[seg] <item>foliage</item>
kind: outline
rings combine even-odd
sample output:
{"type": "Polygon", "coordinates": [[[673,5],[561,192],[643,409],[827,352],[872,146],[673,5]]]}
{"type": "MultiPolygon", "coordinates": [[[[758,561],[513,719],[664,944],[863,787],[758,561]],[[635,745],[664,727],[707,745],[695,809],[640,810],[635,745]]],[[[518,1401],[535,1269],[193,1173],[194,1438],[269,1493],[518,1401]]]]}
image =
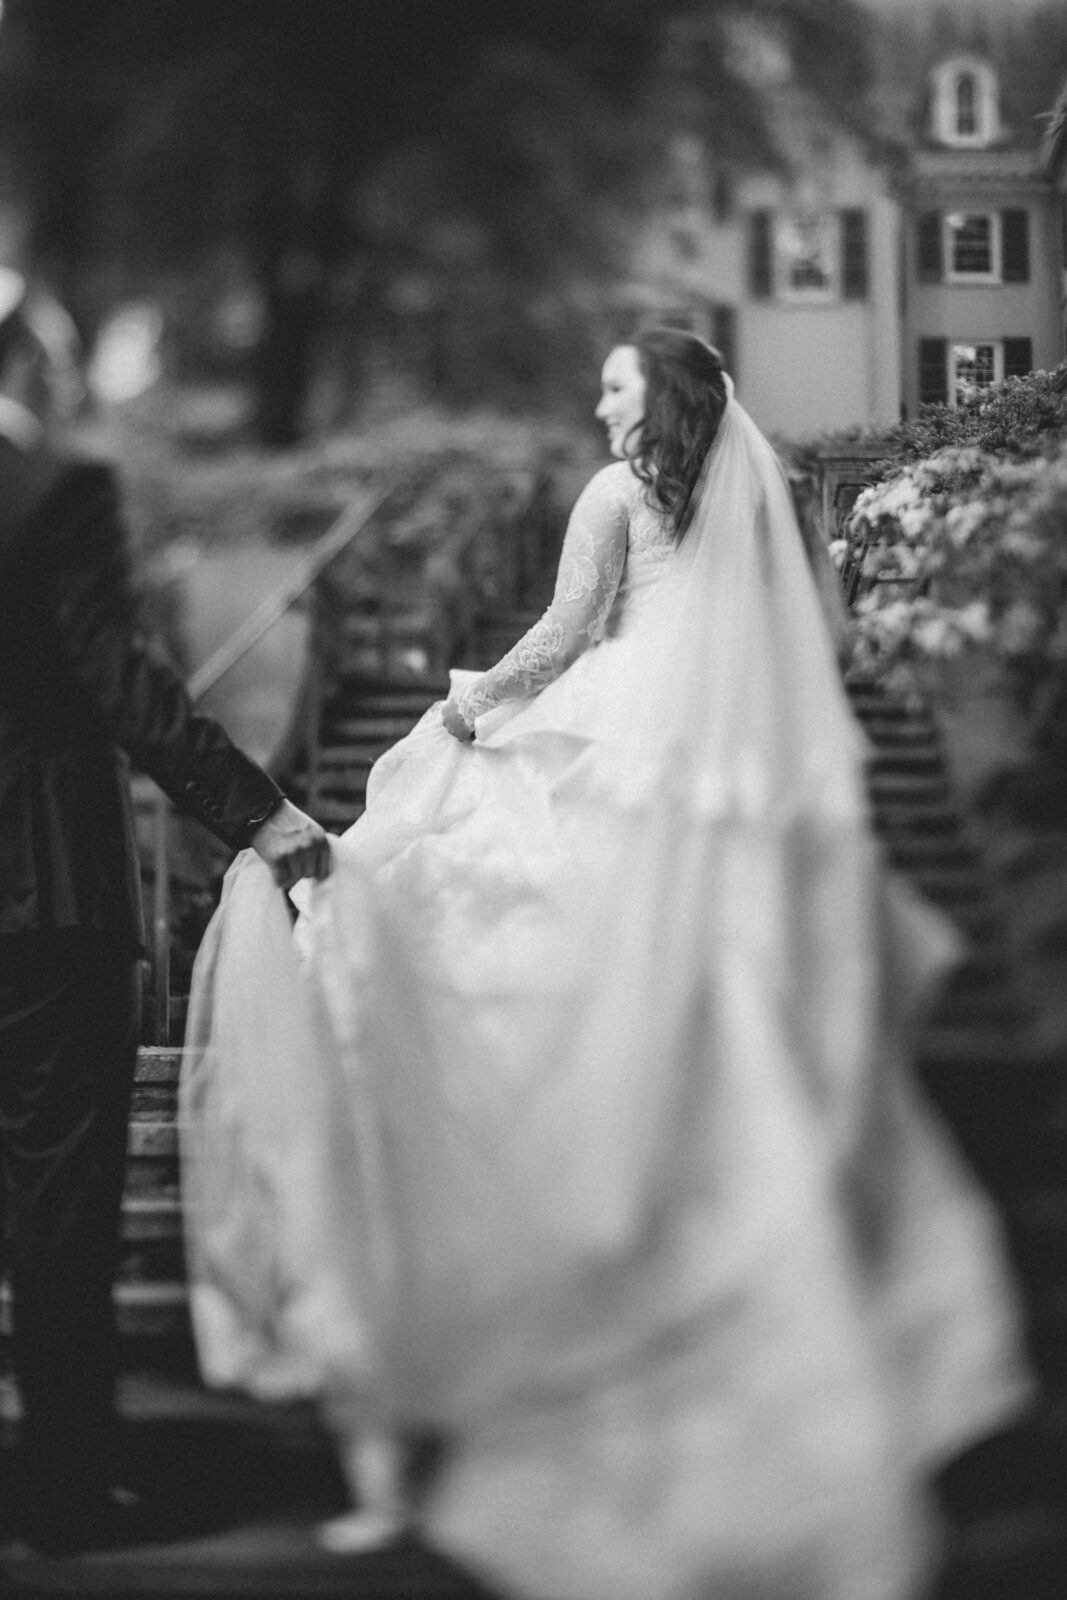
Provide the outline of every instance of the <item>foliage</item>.
{"type": "MultiPolygon", "coordinates": [[[[120,294],[168,280],[175,292],[224,253],[254,290],[261,324],[246,374],[256,387],[259,436],[273,445],[294,442],[322,345],[343,324],[365,339],[370,322],[421,325],[415,344],[430,372],[448,381],[455,342],[473,342],[476,360],[461,366],[469,390],[494,351],[514,389],[564,362],[580,324],[623,272],[624,217],[657,176],[657,153],[675,129],[682,98],[703,135],[739,159],[759,153],[760,105],[729,59],[722,28],[738,7],[723,0],[414,0],[183,0],[7,0],[0,37],[0,112],[20,195],[31,208],[33,254],[88,326],[120,294]],[[700,83],[674,31],[685,24],[708,77],[700,83]]],[[[748,10],[786,34],[801,73],[837,108],[862,87],[862,13],[848,0],[752,0],[748,10]]],[[[400,337],[384,353],[394,361],[413,354],[400,337]]]]}
{"type": "MultiPolygon", "coordinates": [[[[168,384],[165,399],[155,394],[82,425],[80,447],[119,460],[125,487],[125,504],[141,585],[174,650],[180,643],[180,618],[174,611],[184,571],[208,548],[270,544],[292,546],[295,566],[302,547],[324,533],[355,497],[380,489],[395,489],[388,510],[337,566],[339,605],[444,608],[456,638],[473,610],[511,605],[516,584],[540,594],[551,579],[569,507],[587,478],[604,460],[600,440],[544,415],[522,419],[481,411],[458,414],[436,406],[385,417],[357,432],[333,433],[281,454],[248,444],[218,453],[207,447],[213,425],[225,441],[229,409],[216,389],[184,391],[168,384]]],[[[443,657],[453,641],[441,639],[443,657]]]]}
{"type": "Polygon", "coordinates": [[[1041,452],[1048,434],[1067,428],[1067,363],[1052,372],[1035,372],[1024,377],[1010,378],[988,388],[972,388],[957,407],[937,405],[921,407],[917,419],[868,436],[883,443],[887,457],[903,461],[916,461],[944,449],[972,448],[1011,458],[1028,458],[1041,452]]]}
{"type": "Polygon", "coordinates": [[[958,409],[928,408],[914,425],[896,431],[899,466],[857,499],[844,540],[833,548],[840,560],[847,544],[863,549],[867,591],[855,604],[855,666],[908,693],[937,684],[943,664],[978,650],[1001,664],[1015,695],[1041,736],[1054,737],[1067,705],[1067,405],[1061,368],[1057,374],[1040,373],[998,385],[958,409]]]}

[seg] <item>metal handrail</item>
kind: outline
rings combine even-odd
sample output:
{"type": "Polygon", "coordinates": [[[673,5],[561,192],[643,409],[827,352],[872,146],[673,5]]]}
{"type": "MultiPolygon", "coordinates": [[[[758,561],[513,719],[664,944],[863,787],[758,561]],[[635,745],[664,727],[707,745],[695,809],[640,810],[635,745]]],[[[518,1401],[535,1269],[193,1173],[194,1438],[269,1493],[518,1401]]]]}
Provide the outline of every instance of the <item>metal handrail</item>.
{"type": "MultiPolygon", "coordinates": [[[[188,697],[195,704],[227,674],[292,606],[303,597],[331,563],[346,549],[401,485],[395,482],[351,502],[305,556],[191,676],[187,684],[188,697]]],[[[155,1030],[158,1044],[170,1043],[171,999],[170,972],[170,800],[160,789],[155,797],[153,829],[153,856],[155,879],[153,931],[154,986],[156,1002],[155,1030]]]]}

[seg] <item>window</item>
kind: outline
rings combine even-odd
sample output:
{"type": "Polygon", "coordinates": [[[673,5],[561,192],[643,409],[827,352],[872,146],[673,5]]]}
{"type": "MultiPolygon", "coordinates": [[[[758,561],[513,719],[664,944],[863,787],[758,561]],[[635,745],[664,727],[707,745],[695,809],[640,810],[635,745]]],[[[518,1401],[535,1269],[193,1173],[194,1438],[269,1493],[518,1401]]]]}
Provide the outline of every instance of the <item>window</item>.
{"type": "Polygon", "coordinates": [[[1003,376],[1003,353],[999,342],[969,344],[952,344],[949,348],[950,376],[950,403],[958,406],[968,389],[989,387],[1003,376]]]}
{"type": "Polygon", "coordinates": [[[956,112],[955,120],[956,134],[962,138],[972,138],[978,131],[977,96],[977,83],[972,73],[963,72],[957,78],[955,88],[956,112]]]}
{"type": "Polygon", "coordinates": [[[867,215],[862,209],[846,209],[839,212],[753,212],[749,218],[749,292],[752,299],[832,304],[843,299],[864,300],[868,296],[869,258],[867,215]]]}
{"type": "Polygon", "coordinates": [[[949,341],[942,338],[928,338],[919,340],[919,404],[940,404],[959,405],[969,390],[985,388],[1008,377],[1024,376],[1032,370],[1032,339],[1028,336],[1001,339],[985,339],[968,342],[949,341]]]}
{"type": "Polygon", "coordinates": [[[825,300],[837,297],[838,245],[836,219],[820,214],[782,215],[777,219],[774,239],[779,297],[788,300],[825,300]]]}
{"type": "Polygon", "coordinates": [[[950,279],[982,279],[991,280],[999,278],[999,244],[993,215],[985,213],[951,213],[946,216],[948,275],[950,279]]]}
{"type": "Polygon", "coordinates": [[[736,313],[732,306],[725,304],[714,304],[711,309],[711,342],[718,350],[723,359],[723,364],[736,383],[739,381],[738,368],[736,313]]]}
{"type": "Polygon", "coordinates": [[[948,399],[947,378],[947,340],[939,338],[919,340],[919,404],[946,404],[948,399]]]}
{"type": "Polygon", "coordinates": [[[998,107],[998,87],[996,74],[988,62],[972,57],[964,59],[958,57],[941,64],[934,72],[930,130],[937,142],[949,147],[974,149],[991,146],[1001,135],[998,107]]]}
{"type": "Polygon", "coordinates": [[[1030,278],[1029,243],[1029,212],[1024,208],[1013,208],[998,212],[921,212],[916,219],[916,278],[921,283],[1025,284],[1030,278]]]}
{"type": "Polygon", "coordinates": [[[1033,369],[1032,339],[1028,337],[1017,337],[1003,340],[1003,377],[1022,377],[1028,375],[1033,369]]]}
{"type": "Polygon", "coordinates": [[[867,299],[869,268],[867,213],[860,209],[846,209],[841,212],[842,278],[842,291],[845,299],[867,299]]]}
{"type": "Polygon", "coordinates": [[[771,243],[773,214],[766,209],[750,213],[748,231],[748,283],[750,296],[757,300],[771,299],[773,292],[773,268],[771,243]]]}
{"type": "Polygon", "coordinates": [[[916,234],[917,257],[916,262],[916,276],[920,283],[941,283],[944,273],[944,257],[941,215],[935,211],[922,213],[917,217],[916,234]]]}
{"type": "Polygon", "coordinates": [[[1001,239],[1001,278],[1004,283],[1024,283],[1029,281],[1029,215],[1026,209],[1010,209],[1000,213],[1001,239]]]}

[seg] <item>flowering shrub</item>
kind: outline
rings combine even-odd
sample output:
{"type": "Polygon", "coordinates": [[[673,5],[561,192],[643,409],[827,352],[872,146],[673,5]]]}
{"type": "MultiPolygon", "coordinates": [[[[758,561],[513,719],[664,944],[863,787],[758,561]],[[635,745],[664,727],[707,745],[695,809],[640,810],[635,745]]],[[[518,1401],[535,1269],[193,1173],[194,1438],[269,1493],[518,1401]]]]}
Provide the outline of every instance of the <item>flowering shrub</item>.
{"type": "Polygon", "coordinates": [[[801,470],[814,470],[827,448],[862,444],[872,456],[884,458],[887,466],[926,459],[948,449],[974,447],[991,454],[1024,459],[1042,453],[1044,441],[1067,430],[1067,362],[1052,371],[1040,371],[985,387],[970,387],[955,407],[936,404],[921,406],[915,419],[890,425],[857,426],[816,440],[785,445],[782,452],[801,470]]]}
{"type": "Polygon", "coordinates": [[[974,837],[983,850],[1004,919],[1002,938],[1016,974],[1032,1047],[1061,1061],[1067,1041],[1067,695],[1067,371],[1067,366],[972,395],[960,408],[925,407],[916,421],[869,440],[864,463],[885,478],[859,495],[834,554],[863,562],[852,620],[856,671],[905,694],[930,698],[974,837]]]}
{"type": "Polygon", "coordinates": [[[865,545],[864,576],[870,586],[855,605],[855,666],[908,693],[928,687],[940,664],[976,645],[985,646],[1010,672],[1021,702],[1032,707],[1047,700],[1050,683],[1063,677],[1067,661],[1067,442],[1046,442],[1044,454],[1022,457],[994,456],[973,445],[945,448],[924,459],[909,462],[884,482],[865,490],[856,502],[849,527],[850,541],[865,545]]]}
{"type": "Polygon", "coordinates": [[[993,386],[968,389],[957,407],[923,406],[915,422],[899,424],[882,436],[889,452],[902,461],[919,460],[949,448],[971,446],[994,455],[1026,459],[1041,453],[1044,438],[1067,427],[1067,364],[1051,372],[1043,371],[1005,380],[993,386]]]}

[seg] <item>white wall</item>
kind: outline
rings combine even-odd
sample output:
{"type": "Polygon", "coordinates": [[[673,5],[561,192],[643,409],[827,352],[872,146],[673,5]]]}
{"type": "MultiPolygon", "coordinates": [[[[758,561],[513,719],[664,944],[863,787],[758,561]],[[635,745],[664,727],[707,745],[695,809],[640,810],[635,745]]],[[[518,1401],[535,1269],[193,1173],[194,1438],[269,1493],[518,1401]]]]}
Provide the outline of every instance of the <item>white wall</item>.
{"type": "MultiPolygon", "coordinates": [[[[899,310],[900,212],[882,173],[867,165],[846,142],[838,141],[821,175],[826,204],[831,208],[860,207],[868,213],[868,299],[820,305],[742,299],[739,306],[738,352],[739,394],[762,428],[786,438],[801,439],[870,422],[889,423],[899,418],[902,380],[899,310]]],[[[745,208],[785,206],[789,193],[781,183],[763,178],[746,187],[742,197],[745,208]]]]}

